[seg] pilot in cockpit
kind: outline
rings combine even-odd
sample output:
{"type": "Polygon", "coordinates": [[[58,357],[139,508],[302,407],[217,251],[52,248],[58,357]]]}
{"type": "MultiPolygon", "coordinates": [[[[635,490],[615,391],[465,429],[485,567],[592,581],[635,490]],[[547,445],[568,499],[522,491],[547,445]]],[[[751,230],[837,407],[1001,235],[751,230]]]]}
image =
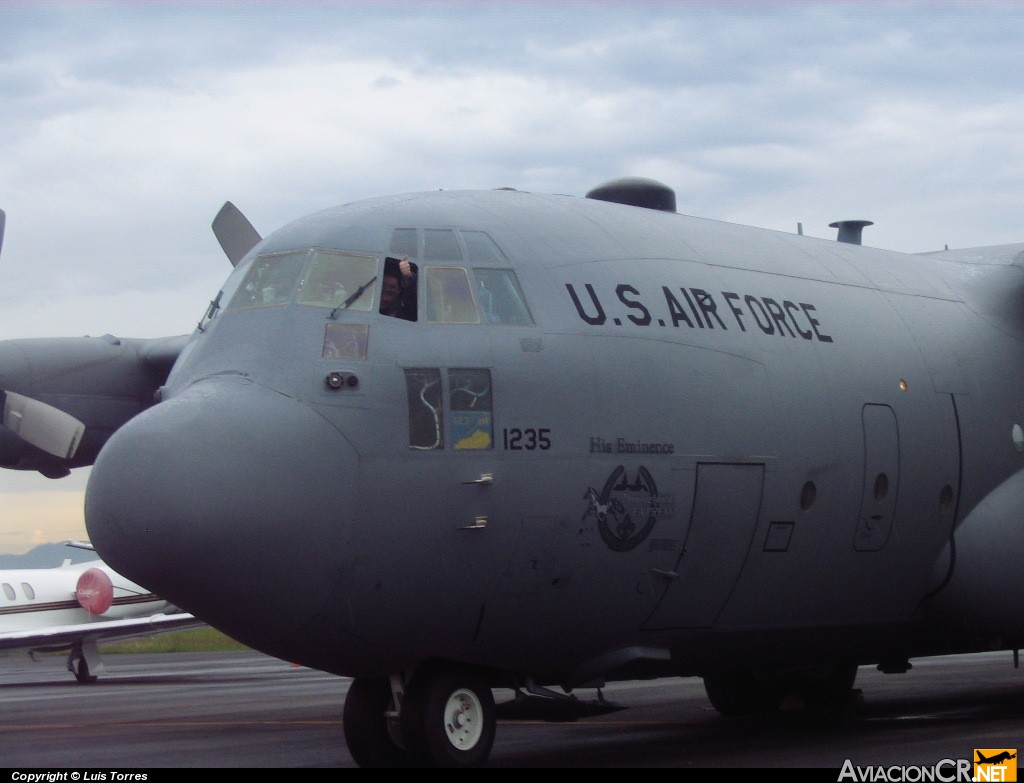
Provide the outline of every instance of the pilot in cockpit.
{"type": "Polygon", "coordinates": [[[386,258],[381,287],[381,297],[380,312],[386,315],[413,321],[417,320],[417,293],[416,288],[417,274],[415,265],[410,262],[407,255],[400,260],[390,257],[386,258]]]}

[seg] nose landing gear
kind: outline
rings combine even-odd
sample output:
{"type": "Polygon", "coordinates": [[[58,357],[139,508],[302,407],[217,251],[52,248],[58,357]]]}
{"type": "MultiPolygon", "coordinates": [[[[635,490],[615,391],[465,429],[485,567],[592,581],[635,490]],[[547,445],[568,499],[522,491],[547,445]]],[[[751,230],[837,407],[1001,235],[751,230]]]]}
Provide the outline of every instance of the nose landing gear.
{"type": "Polygon", "coordinates": [[[409,681],[404,694],[398,693],[398,733],[393,723],[396,697],[387,678],[356,679],[353,683],[346,698],[343,718],[346,742],[353,757],[361,767],[382,767],[423,766],[446,768],[469,768],[481,766],[487,761],[494,741],[496,725],[496,710],[492,691],[486,681],[474,673],[462,671],[454,666],[422,666],[409,681]]]}

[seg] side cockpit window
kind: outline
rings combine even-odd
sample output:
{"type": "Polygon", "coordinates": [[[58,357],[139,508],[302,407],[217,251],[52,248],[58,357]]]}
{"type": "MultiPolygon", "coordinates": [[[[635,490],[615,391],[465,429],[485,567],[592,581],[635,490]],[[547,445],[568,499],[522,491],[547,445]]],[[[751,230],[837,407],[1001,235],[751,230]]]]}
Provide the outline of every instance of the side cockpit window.
{"type": "Polygon", "coordinates": [[[410,228],[392,229],[389,248],[390,257],[386,260],[380,311],[385,314],[432,323],[532,325],[534,321],[515,273],[508,265],[507,257],[486,231],[450,228],[410,228]],[[399,263],[404,268],[401,275],[393,271],[399,263]],[[420,259],[422,268],[410,259],[420,259]]]}
{"type": "Polygon", "coordinates": [[[490,323],[522,325],[530,325],[533,321],[514,272],[510,269],[495,269],[477,268],[472,270],[477,298],[484,321],[490,323]]]}
{"type": "Polygon", "coordinates": [[[381,286],[381,294],[379,310],[381,314],[416,322],[418,318],[418,266],[409,260],[406,254],[400,258],[386,257],[381,286]]]}
{"type": "Polygon", "coordinates": [[[514,271],[510,269],[497,269],[475,268],[470,270],[460,267],[426,267],[425,272],[426,318],[427,322],[462,324],[476,323],[530,325],[533,321],[514,271]]]}
{"type": "Polygon", "coordinates": [[[460,267],[426,267],[425,273],[426,321],[437,323],[479,323],[479,318],[472,295],[466,268],[460,267]]]}

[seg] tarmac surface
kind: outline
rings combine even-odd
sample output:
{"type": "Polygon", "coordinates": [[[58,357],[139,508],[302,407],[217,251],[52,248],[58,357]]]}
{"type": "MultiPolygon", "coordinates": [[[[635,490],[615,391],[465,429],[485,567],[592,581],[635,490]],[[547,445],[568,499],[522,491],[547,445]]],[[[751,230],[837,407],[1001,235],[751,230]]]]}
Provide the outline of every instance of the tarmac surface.
{"type": "MultiPolygon", "coordinates": [[[[602,695],[625,709],[565,723],[500,718],[489,768],[804,768],[830,770],[823,777],[834,781],[847,761],[856,767],[933,766],[946,759],[972,759],[975,748],[1013,750],[1024,745],[1024,672],[1014,668],[1010,652],[914,661],[911,672],[887,676],[865,666],[859,671],[854,700],[839,713],[816,713],[792,704],[771,717],[726,719],[709,705],[699,678],[611,683],[602,695]]],[[[34,661],[24,654],[0,656],[0,768],[15,770],[151,770],[165,768],[342,768],[355,766],[343,739],[341,710],[350,681],[254,653],[105,654],[105,674],[95,683],[81,686],[66,669],[63,656],[43,656],[34,661]]],[[[496,691],[499,703],[512,693],[496,691]]],[[[593,690],[579,692],[580,697],[593,698],[593,690]]]]}

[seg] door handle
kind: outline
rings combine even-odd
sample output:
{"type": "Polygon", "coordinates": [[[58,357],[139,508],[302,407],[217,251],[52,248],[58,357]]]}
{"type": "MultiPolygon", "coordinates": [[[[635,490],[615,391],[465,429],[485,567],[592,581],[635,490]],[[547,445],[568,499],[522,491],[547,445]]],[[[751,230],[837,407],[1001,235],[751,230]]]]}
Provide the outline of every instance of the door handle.
{"type": "Polygon", "coordinates": [[[465,526],[459,529],[468,530],[477,530],[486,528],[488,520],[487,516],[477,516],[473,524],[465,526]]]}

